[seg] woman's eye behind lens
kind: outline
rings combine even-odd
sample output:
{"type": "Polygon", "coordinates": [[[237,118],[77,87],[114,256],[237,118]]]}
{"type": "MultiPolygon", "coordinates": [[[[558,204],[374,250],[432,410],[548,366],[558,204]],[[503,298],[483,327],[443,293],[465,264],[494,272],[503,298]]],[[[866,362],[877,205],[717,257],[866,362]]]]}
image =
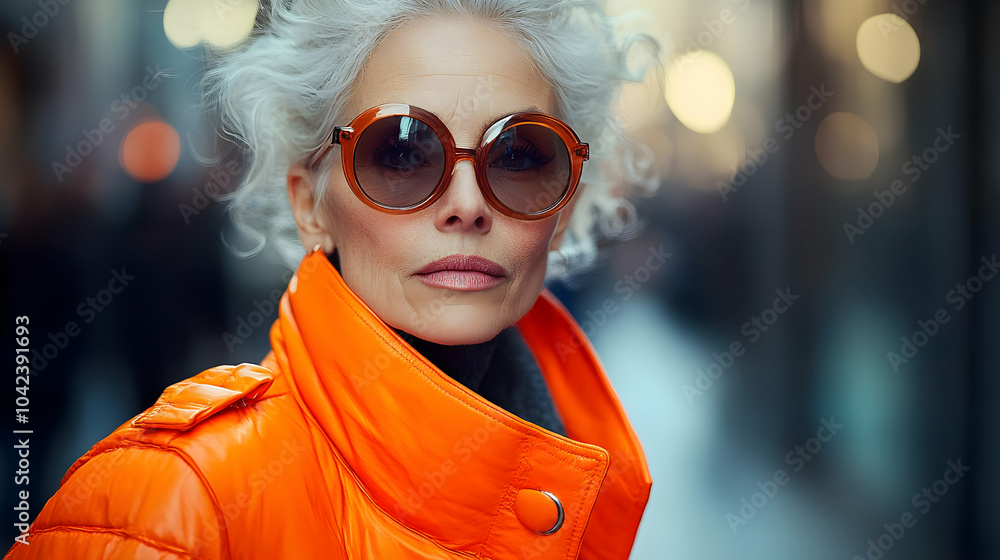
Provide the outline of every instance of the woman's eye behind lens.
{"type": "Polygon", "coordinates": [[[512,139],[513,141],[501,139],[491,152],[491,157],[488,165],[496,170],[511,172],[537,171],[542,169],[552,161],[553,157],[542,152],[534,143],[521,139],[512,139]]]}
{"type": "Polygon", "coordinates": [[[390,138],[383,141],[373,153],[371,159],[372,164],[394,172],[405,172],[412,171],[419,167],[431,165],[431,155],[426,152],[424,148],[408,140],[398,140],[390,138]]]}

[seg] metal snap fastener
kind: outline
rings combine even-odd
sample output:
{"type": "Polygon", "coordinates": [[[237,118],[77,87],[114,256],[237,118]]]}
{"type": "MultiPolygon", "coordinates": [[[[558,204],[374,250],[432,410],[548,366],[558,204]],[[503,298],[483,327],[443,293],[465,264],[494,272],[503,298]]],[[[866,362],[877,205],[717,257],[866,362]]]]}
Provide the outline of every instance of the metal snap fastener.
{"type": "Polygon", "coordinates": [[[554,533],[562,527],[565,519],[564,510],[560,500],[552,493],[544,490],[530,489],[521,489],[516,496],[514,503],[514,510],[519,520],[528,528],[540,535],[549,535],[554,533]]]}

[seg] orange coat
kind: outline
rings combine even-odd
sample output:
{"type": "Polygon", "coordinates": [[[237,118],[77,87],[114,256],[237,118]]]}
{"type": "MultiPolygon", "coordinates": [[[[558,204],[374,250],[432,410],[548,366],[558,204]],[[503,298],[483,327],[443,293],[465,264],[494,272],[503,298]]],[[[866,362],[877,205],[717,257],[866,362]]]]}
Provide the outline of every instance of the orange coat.
{"type": "Polygon", "coordinates": [[[270,333],[272,349],[259,365],[218,366],[168,388],[153,406],[120,427],[73,464],[29,530],[27,546],[16,542],[6,559],[323,559],[536,558],[626,559],[629,554],[652,484],[641,446],[588,341],[566,310],[547,290],[517,325],[543,373],[569,437],[564,437],[511,415],[450,378],[407,345],[351,291],[321,251],[307,256],[290,282],[270,333]]]}

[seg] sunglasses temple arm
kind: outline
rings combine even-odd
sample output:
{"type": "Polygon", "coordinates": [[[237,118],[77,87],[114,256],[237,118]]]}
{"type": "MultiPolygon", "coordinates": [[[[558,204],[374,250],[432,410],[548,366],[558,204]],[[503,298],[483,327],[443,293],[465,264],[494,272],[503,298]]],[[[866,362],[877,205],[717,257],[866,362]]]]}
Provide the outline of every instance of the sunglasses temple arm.
{"type": "Polygon", "coordinates": [[[320,162],[332,148],[334,144],[341,144],[341,138],[346,139],[350,139],[354,131],[349,127],[335,127],[325,146],[315,153],[309,160],[307,165],[310,170],[315,170],[320,162]]]}

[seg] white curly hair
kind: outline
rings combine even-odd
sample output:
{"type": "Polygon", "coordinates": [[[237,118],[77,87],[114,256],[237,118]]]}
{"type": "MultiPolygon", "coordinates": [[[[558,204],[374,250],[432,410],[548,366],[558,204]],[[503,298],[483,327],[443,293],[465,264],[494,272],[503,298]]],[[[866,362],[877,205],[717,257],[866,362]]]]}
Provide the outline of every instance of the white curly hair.
{"type": "MultiPolygon", "coordinates": [[[[630,48],[640,40],[659,50],[653,38],[635,33],[617,41],[614,21],[606,15],[598,0],[284,0],[261,9],[253,36],[232,50],[210,53],[203,84],[206,106],[220,117],[224,134],[245,149],[246,170],[238,187],[227,196],[234,223],[258,240],[258,250],[270,241],[286,265],[296,268],[304,253],[286,195],[287,168],[326,142],[334,126],[354,117],[341,114],[356,77],[379,41],[400,24],[412,18],[441,15],[474,17],[488,22],[521,41],[555,89],[558,114],[590,147],[590,160],[585,164],[576,203],[559,250],[550,252],[546,276],[549,280],[586,269],[596,261],[599,240],[629,237],[639,226],[635,208],[625,196],[651,194],[659,183],[652,174],[651,153],[646,147],[628,139],[614,110],[623,81],[641,81],[646,68],[629,71],[625,62],[630,48]]],[[[327,157],[317,172],[315,200],[320,205],[331,171],[340,169],[340,159],[327,157]]],[[[478,101],[470,98],[468,108],[478,101]]]]}

